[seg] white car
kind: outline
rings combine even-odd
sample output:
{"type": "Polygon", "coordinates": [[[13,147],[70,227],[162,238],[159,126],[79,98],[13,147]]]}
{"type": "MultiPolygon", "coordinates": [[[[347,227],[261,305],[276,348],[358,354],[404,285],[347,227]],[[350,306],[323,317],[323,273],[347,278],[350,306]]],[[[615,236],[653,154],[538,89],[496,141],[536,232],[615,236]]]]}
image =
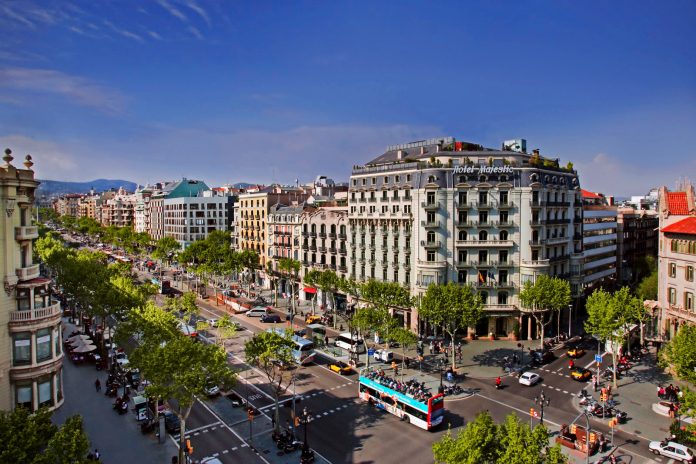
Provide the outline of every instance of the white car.
{"type": "Polygon", "coordinates": [[[204,458],[201,462],[201,464],[222,464],[222,461],[215,457],[211,457],[209,458],[204,458]]]}
{"type": "Polygon", "coordinates": [[[206,320],[208,324],[212,327],[217,327],[219,320],[218,318],[212,317],[214,318],[209,318],[206,320]]]}
{"type": "Polygon", "coordinates": [[[523,385],[532,386],[537,383],[540,379],[541,378],[538,373],[530,372],[526,372],[521,375],[519,379],[519,383],[523,385]]]}
{"type": "Polygon", "coordinates": [[[127,356],[124,352],[120,352],[116,354],[115,359],[116,357],[116,362],[121,366],[125,366],[130,363],[127,356]]]}
{"type": "Polygon", "coordinates": [[[688,463],[694,463],[694,455],[688,447],[674,442],[667,442],[651,441],[649,445],[650,451],[657,455],[661,455],[666,457],[675,459],[676,461],[688,463]]]}

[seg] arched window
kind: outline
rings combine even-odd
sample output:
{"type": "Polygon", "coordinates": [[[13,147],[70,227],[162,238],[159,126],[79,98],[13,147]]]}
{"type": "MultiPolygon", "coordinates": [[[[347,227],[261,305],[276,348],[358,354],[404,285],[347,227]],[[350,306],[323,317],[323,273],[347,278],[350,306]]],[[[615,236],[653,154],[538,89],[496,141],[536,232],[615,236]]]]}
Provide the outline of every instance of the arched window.
{"type": "Polygon", "coordinates": [[[336,233],[336,225],[334,224],[332,224],[330,228],[331,233],[334,234],[336,233]]]}
{"type": "Polygon", "coordinates": [[[428,183],[435,183],[436,181],[436,177],[432,175],[428,177],[428,183]]]}
{"type": "Polygon", "coordinates": [[[488,232],[486,231],[480,231],[478,235],[479,240],[484,241],[488,239],[488,232]]]}
{"type": "Polygon", "coordinates": [[[311,231],[312,233],[316,233],[316,224],[312,224],[311,227],[311,231]]]}
{"type": "Polygon", "coordinates": [[[487,180],[487,176],[483,175],[480,175],[478,180],[480,181],[478,182],[486,182],[487,180]]]}
{"type": "Polygon", "coordinates": [[[538,180],[538,175],[536,173],[532,173],[530,176],[531,183],[532,182],[537,182],[538,180]]]}
{"type": "Polygon", "coordinates": [[[505,230],[501,230],[499,234],[499,239],[502,240],[508,240],[508,232],[505,230]]]}
{"type": "Polygon", "coordinates": [[[458,182],[461,183],[466,183],[467,181],[467,176],[463,175],[460,175],[458,178],[458,182]]]}
{"type": "Polygon", "coordinates": [[[458,240],[461,241],[466,241],[467,239],[467,232],[463,230],[460,230],[458,233],[458,240]]]}
{"type": "Polygon", "coordinates": [[[506,175],[500,175],[499,178],[500,182],[507,182],[508,180],[508,176],[506,175]]]}
{"type": "Polygon", "coordinates": [[[346,227],[345,225],[341,225],[340,228],[340,233],[344,235],[346,234],[346,227]]]}

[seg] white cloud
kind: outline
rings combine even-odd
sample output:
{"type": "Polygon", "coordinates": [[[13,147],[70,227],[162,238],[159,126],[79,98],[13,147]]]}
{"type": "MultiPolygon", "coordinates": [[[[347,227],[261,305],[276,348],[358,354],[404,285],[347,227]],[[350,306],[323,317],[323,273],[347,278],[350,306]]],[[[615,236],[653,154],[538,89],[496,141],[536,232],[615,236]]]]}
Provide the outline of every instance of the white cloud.
{"type": "Polygon", "coordinates": [[[19,22],[35,30],[35,24],[28,19],[12,9],[5,5],[2,7],[2,11],[6,16],[19,22]]]}
{"type": "Polygon", "coordinates": [[[185,2],[186,6],[198,14],[206,23],[210,28],[211,24],[211,20],[207,12],[193,0],[189,0],[185,2]]]}
{"type": "Polygon", "coordinates": [[[193,26],[189,26],[188,29],[194,37],[195,37],[199,40],[203,40],[204,37],[203,36],[199,30],[195,27],[193,26]]]}
{"type": "Polygon", "coordinates": [[[27,136],[16,134],[12,135],[0,136],[0,145],[1,149],[10,148],[13,152],[14,159],[13,164],[19,168],[26,155],[31,153],[34,164],[33,168],[37,178],[48,179],[67,179],[75,175],[79,168],[80,162],[71,152],[71,150],[61,146],[57,143],[51,141],[41,140],[37,140],[27,136]]]}
{"type": "Polygon", "coordinates": [[[162,40],[162,38],[157,32],[153,31],[148,31],[148,35],[149,35],[153,38],[157,40],[162,40]]]}
{"type": "Polygon", "coordinates": [[[158,0],[158,4],[167,11],[173,16],[179,19],[184,22],[188,22],[187,16],[183,14],[180,10],[166,0],[158,0]]]}
{"type": "Polygon", "coordinates": [[[586,162],[577,162],[574,167],[578,172],[582,188],[595,192],[601,192],[607,195],[625,196],[646,194],[649,188],[665,185],[671,188],[679,177],[687,176],[693,178],[696,173],[696,153],[691,158],[692,162],[682,163],[670,163],[668,157],[657,157],[653,162],[627,163],[622,161],[616,157],[602,153],[598,153],[586,162]]]}
{"type": "Polygon", "coordinates": [[[108,20],[104,20],[103,23],[113,31],[122,36],[128,38],[135,40],[142,43],[143,41],[142,37],[128,30],[120,28],[115,25],[108,20]]]}
{"type": "Polygon", "coordinates": [[[121,113],[125,108],[126,98],[120,93],[83,77],[69,75],[58,71],[46,69],[18,68],[0,69],[0,88],[7,88],[21,91],[34,92],[40,92],[48,94],[56,94],[68,98],[82,106],[92,107],[109,114],[121,113]]]}

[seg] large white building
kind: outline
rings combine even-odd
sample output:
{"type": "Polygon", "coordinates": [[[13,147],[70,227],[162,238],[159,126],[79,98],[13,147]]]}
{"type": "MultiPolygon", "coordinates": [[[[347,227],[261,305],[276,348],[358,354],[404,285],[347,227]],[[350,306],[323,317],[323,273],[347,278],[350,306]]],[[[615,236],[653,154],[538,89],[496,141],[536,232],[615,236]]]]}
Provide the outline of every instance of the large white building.
{"type": "Polygon", "coordinates": [[[33,240],[38,237],[38,227],[32,223],[32,207],[35,191],[39,183],[34,177],[32,157],[27,156],[24,162],[25,169],[17,168],[11,164],[13,158],[10,150],[6,150],[0,170],[0,259],[2,270],[3,289],[0,294],[0,410],[9,411],[21,406],[33,411],[40,407],[57,408],[64,402],[62,362],[64,358],[62,346],[61,309],[60,303],[51,295],[50,280],[40,275],[40,264],[33,262],[33,240]]]}
{"type": "Polygon", "coordinates": [[[583,238],[583,244],[582,289],[585,294],[589,294],[596,288],[613,284],[617,281],[617,271],[618,237],[617,232],[618,224],[617,220],[618,214],[617,206],[609,205],[604,195],[582,190],[583,202],[583,226],[582,230],[583,238]]]}
{"type": "MultiPolygon", "coordinates": [[[[446,137],[393,146],[363,166],[354,166],[350,180],[348,202],[350,256],[349,273],[358,280],[374,279],[402,283],[416,297],[421,297],[431,283],[443,284],[450,281],[473,285],[485,300],[486,317],[468,333],[479,336],[514,337],[518,331],[523,338],[534,336],[535,326],[520,304],[518,296],[522,284],[542,273],[569,278],[575,287],[579,287],[582,252],[582,205],[578,177],[571,165],[560,167],[558,160],[541,157],[537,151],[528,155],[523,139],[506,143],[503,150],[490,149],[446,137]]],[[[425,322],[419,320],[416,308],[398,308],[393,312],[407,326],[424,333],[430,329],[425,322]]]]}

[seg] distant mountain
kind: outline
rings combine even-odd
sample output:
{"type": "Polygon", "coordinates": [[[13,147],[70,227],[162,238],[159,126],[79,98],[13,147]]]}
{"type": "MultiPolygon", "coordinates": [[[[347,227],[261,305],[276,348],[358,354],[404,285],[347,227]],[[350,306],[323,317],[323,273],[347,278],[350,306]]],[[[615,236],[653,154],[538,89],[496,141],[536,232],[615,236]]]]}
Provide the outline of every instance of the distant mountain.
{"type": "Polygon", "coordinates": [[[137,184],[129,181],[121,180],[98,179],[85,182],[67,182],[51,180],[40,180],[41,184],[38,188],[37,197],[46,196],[51,197],[71,193],[88,193],[92,188],[97,192],[101,192],[122,187],[128,191],[133,192],[137,186],[137,184]]]}

